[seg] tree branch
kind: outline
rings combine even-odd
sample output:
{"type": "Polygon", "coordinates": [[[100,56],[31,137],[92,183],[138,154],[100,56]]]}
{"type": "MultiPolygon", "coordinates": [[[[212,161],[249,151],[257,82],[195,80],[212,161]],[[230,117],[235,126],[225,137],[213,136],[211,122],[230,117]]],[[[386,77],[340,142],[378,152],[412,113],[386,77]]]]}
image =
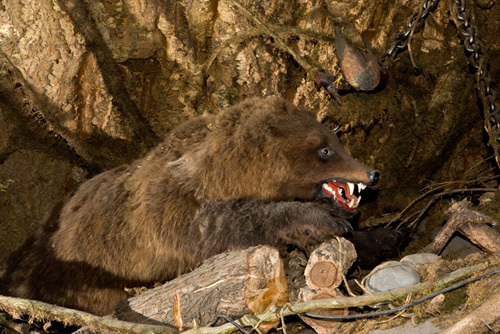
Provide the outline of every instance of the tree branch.
{"type": "MultiPolygon", "coordinates": [[[[283,309],[275,308],[270,312],[256,316],[245,316],[235,322],[243,327],[253,327],[260,322],[269,322],[279,320],[283,316],[293,315],[321,309],[342,309],[350,307],[357,307],[404,299],[410,293],[414,295],[424,291],[439,290],[447,287],[473,274],[486,269],[486,264],[482,264],[459,269],[442,277],[434,282],[425,282],[402,288],[362,296],[333,299],[314,300],[300,303],[289,304],[283,309]]],[[[0,309],[12,315],[28,315],[32,318],[42,320],[53,320],[68,324],[79,326],[86,326],[94,330],[103,330],[126,331],[130,333],[156,333],[179,334],[173,327],[165,326],[135,324],[106,317],[100,317],[84,312],[70,309],[41,302],[11,297],[0,296],[0,309]]],[[[230,323],[215,327],[209,327],[193,328],[182,333],[184,334],[228,334],[235,331],[236,327],[230,323]]]]}
{"type": "Polygon", "coordinates": [[[31,318],[41,320],[56,321],[61,322],[67,325],[86,326],[94,330],[100,331],[105,330],[120,330],[138,334],[147,333],[155,333],[178,334],[176,330],[171,327],[166,326],[148,325],[137,324],[119,320],[108,317],[101,317],[88,313],[38,301],[12,297],[4,296],[0,296],[0,309],[12,315],[16,316],[27,315],[31,318]]]}

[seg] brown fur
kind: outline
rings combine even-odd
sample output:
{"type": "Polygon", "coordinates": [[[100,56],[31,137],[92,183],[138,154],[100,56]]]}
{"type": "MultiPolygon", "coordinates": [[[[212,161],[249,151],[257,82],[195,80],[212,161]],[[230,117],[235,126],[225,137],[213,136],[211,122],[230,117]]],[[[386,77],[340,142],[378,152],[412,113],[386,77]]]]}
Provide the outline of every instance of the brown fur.
{"type": "Polygon", "coordinates": [[[45,221],[43,229],[10,258],[5,283],[10,295],[41,300],[100,314],[111,313],[117,302],[125,298],[124,287],[166,281],[192,269],[204,259],[227,250],[261,244],[277,245],[294,244],[300,247],[346,232],[350,225],[332,207],[313,201],[318,182],[332,177],[370,184],[367,173],[373,170],[355,161],[342,149],[335,134],[314,120],[312,115],[279,98],[249,99],[218,114],[194,119],[178,127],[148,156],[132,163],[100,174],[83,184],[67,202],[57,207],[45,221]],[[318,150],[326,145],[335,150],[334,158],[319,160],[318,150]]]}

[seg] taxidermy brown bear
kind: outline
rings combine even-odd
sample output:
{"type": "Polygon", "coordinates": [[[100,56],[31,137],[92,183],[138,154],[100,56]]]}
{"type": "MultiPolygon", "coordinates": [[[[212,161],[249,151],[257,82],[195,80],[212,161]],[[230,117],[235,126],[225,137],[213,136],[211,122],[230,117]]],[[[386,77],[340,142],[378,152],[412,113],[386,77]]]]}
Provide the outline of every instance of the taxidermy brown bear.
{"type": "Polygon", "coordinates": [[[280,97],[250,99],[214,115],[195,118],[174,129],[160,145],[144,158],[98,175],[84,183],[72,197],[54,209],[38,232],[10,257],[4,282],[5,294],[44,301],[101,315],[111,313],[118,302],[126,298],[124,287],[142,286],[169,280],[192,269],[206,258],[225,251],[262,244],[278,246],[294,245],[302,248],[348,231],[351,225],[344,219],[353,215],[360,199],[359,192],[377,181],[378,172],[356,161],[343,150],[336,135],[326,127],[318,123],[310,112],[298,108],[280,97]]]}

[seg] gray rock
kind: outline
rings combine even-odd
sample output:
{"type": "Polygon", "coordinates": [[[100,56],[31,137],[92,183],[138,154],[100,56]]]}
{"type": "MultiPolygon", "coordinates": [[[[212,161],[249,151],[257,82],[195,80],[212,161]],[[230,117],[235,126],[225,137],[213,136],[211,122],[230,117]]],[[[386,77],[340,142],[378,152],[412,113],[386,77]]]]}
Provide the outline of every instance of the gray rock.
{"type": "Polygon", "coordinates": [[[442,257],[446,258],[451,255],[456,255],[460,258],[464,258],[473,253],[479,253],[483,251],[468,240],[462,237],[457,235],[452,238],[448,243],[441,253],[442,257]]]}
{"type": "Polygon", "coordinates": [[[411,265],[402,262],[390,261],[383,266],[379,266],[373,270],[366,282],[366,288],[372,292],[379,292],[409,286],[420,282],[420,275],[415,271],[411,265]]]}
{"type": "Polygon", "coordinates": [[[415,254],[407,255],[400,260],[400,262],[406,263],[410,265],[414,268],[416,269],[423,265],[432,264],[435,260],[439,258],[439,256],[435,254],[431,253],[417,253],[415,254]]]}

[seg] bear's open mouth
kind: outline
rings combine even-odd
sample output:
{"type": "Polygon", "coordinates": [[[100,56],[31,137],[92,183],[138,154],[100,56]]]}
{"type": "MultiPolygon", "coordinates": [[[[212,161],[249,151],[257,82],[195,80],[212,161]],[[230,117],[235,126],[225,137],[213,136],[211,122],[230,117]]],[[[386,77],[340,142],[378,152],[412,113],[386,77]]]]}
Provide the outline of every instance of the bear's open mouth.
{"type": "Polygon", "coordinates": [[[329,197],[333,198],[336,203],[342,208],[350,211],[354,211],[357,207],[361,199],[360,192],[367,187],[362,183],[358,183],[344,182],[337,180],[328,180],[323,183],[321,188],[323,193],[329,197]]]}

